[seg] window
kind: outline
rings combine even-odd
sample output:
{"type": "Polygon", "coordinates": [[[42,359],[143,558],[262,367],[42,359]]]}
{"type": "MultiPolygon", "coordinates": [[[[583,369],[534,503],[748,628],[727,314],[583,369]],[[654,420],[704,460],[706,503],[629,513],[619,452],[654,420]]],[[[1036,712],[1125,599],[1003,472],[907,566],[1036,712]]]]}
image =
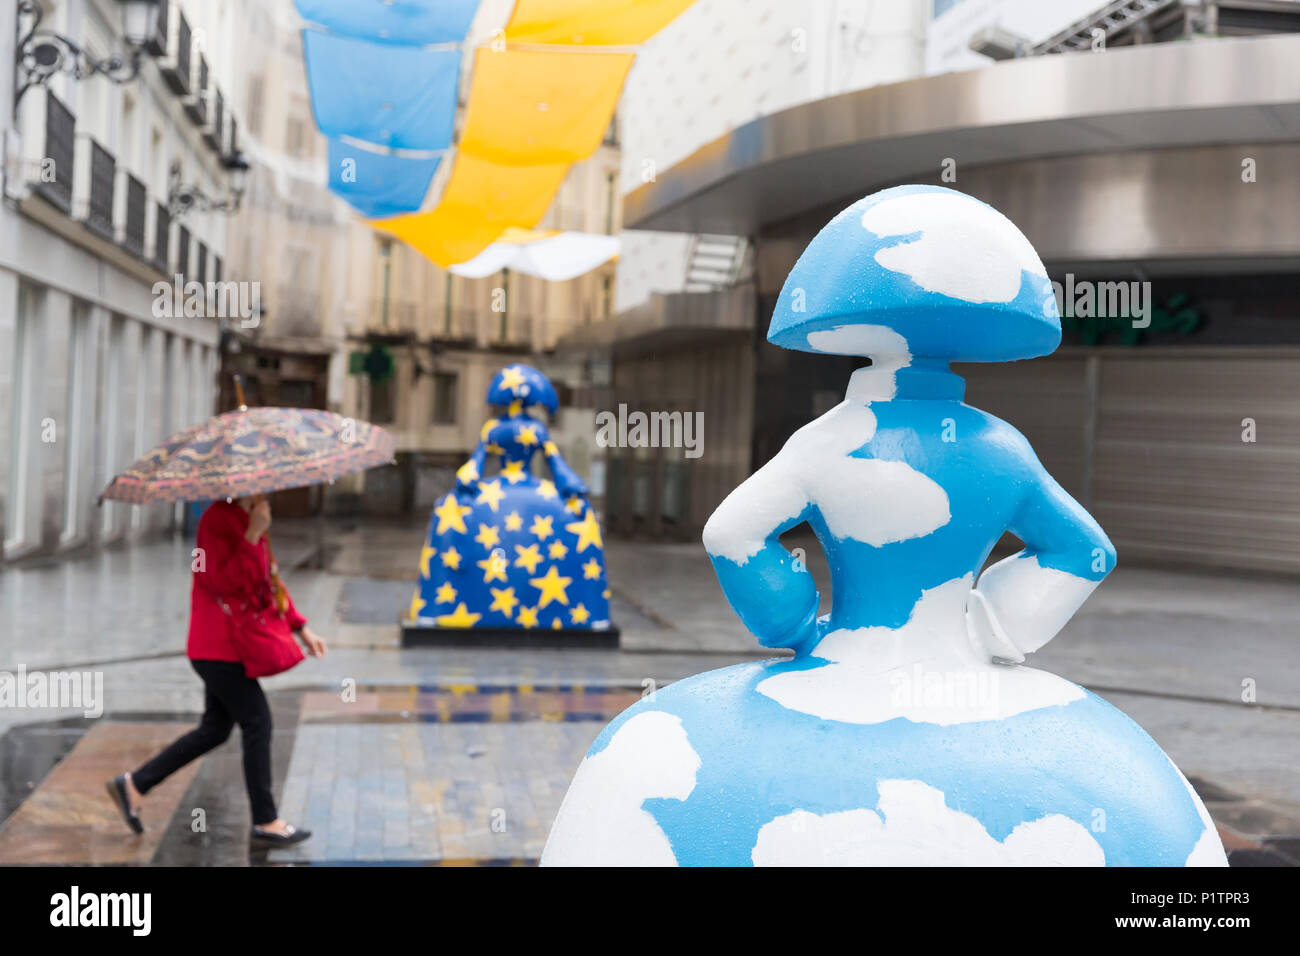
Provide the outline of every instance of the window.
{"type": "Polygon", "coordinates": [[[433,424],[455,424],[457,411],[458,374],[453,372],[435,372],[433,376],[433,424]]]}
{"type": "Polygon", "coordinates": [[[45,154],[53,163],[54,181],[41,186],[42,193],[64,211],[69,212],[71,208],[75,144],[75,121],[72,113],[51,93],[47,92],[46,107],[45,154]]]}
{"type": "Polygon", "coordinates": [[[249,79],[247,91],[247,99],[245,120],[251,133],[255,136],[261,136],[263,127],[263,106],[265,79],[261,76],[254,76],[249,79]]]}
{"type": "Polygon", "coordinates": [[[285,136],[285,151],[290,157],[301,158],[306,154],[307,134],[305,125],[301,119],[292,116],[286,123],[285,136]]]}
{"type": "Polygon", "coordinates": [[[392,424],[394,420],[394,378],[391,377],[381,382],[371,381],[369,387],[370,399],[369,420],[376,424],[392,424]]]}
{"type": "Polygon", "coordinates": [[[190,267],[190,231],[182,225],[178,230],[177,266],[176,271],[184,280],[188,278],[190,267]]]}

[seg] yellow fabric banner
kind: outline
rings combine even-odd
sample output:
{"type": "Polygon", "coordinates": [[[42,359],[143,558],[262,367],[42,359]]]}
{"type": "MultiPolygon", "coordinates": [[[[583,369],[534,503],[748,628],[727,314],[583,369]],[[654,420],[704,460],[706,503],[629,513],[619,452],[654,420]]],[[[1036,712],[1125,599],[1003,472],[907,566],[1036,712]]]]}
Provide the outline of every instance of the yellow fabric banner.
{"type": "Polygon", "coordinates": [[[476,55],[464,127],[458,149],[497,163],[512,165],[551,164],[585,159],[597,150],[608,128],[626,76],[636,56],[630,53],[564,52],[479,49],[476,55]]]}
{"type": "Polygon", "coordinates": [[[411,245],[442,267],[470,260],[499,237],[509,227],[532,228],[541,220],[568,170],[568,163],[527,166],[504,166],[462,152],[455,157],[452,171],[439,205],[429,212],[369,221],[373,227],[411,245]]]}
{"type": "Polygon", "coordinates": [[[605,46],[634,45],[642,43],[690,6],[694,0],[518,0],[505,32],[506,42],[605,46]]]}

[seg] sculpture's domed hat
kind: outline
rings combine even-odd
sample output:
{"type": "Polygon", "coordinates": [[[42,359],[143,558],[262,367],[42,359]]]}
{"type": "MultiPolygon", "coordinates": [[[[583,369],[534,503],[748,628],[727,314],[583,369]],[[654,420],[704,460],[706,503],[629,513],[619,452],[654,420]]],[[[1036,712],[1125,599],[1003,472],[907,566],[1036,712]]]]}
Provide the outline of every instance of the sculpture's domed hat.
{"type": "Polygon", "coordinates": [[[539,406],[554,414],[558,407],[557,393],[549,380],[535,368],[522,364],[515,364],[499,370],[490,383],[487,394],[487,402],[492,405],[508,406],[515,401],[521,401],[524,407],[539,406]]]}
{"type": "Polygon", "coordinates": [[[1057,305],[1044,266],[1027,239],[1012,222],[987,204],[954,190],[936,186],[910,185],[887,189],[863,198],[838,214],[811,241],[787,277],[769,327],[768,338],[774,345],[802,351],[868,356],[875,352],[897,352],[904,346],[911,356],[966,361],[1003,361],[1050,354],[1060,343],[1061,329],[1057,305]]]}

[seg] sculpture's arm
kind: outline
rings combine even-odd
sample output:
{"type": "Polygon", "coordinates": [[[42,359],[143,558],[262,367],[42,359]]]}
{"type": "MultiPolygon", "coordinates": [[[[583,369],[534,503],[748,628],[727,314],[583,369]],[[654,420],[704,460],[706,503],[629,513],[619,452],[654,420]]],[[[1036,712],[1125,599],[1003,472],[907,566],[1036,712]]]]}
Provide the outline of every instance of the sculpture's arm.
{"type": "Polygon", "coordinates": [[[1026,445],[1031,466],[1026,482],[1029,488],[1008,528],[1027,545],[1023,550],[987,568],[979,577],[968,604],[968,619],[975,639],[988,651],[990,657],[1017,662],[1055,637],[1115,564],[1115,549],[1096,521],[1043,469],[1026,445]]]}
{"type": "Polygon", "coordinates": [[[799,458],[788,443],[782,452],[735,489],[718,507],[703,529],[703,540],[724,594],[743,623],[764,646],[793,648],[797,653],[806,653],[817,643],[819,596],[811,574],[780,544],[778,536],[808,518],[811,508],[794,465],[799,458]]]}
{"type": "Polygon", "coordinates": [[[487,453],[485,441],[480,440],[470,458],[457,470],[456,474],[458,485],[467,488],[472,488],[476,486],[478,481],[482,475],[487,453]]]}
{"type": "Polygon", "coordinates": [[[563,498],[573,495],[587,496],[588,491],[586,484],[573,468],[567,464],[555,443],[549,439],[549,434],[545,426],[539,423],[536,429],[541,443],[542,450],[556,486],[563,498]]]}

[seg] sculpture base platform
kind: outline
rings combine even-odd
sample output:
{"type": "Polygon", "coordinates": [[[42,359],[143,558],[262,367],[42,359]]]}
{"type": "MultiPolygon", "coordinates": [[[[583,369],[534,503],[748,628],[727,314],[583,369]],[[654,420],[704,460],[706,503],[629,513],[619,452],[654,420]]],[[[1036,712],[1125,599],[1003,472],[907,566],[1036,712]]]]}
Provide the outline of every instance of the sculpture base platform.
{"type": "Polygon", "coordinates": [[[566,648],[619,649],[620,631],[616,626],[601,630],[577,629],[449,628],[418,624],[402,621],[401,647],[480,647],[503,648],[566,648]]]}

